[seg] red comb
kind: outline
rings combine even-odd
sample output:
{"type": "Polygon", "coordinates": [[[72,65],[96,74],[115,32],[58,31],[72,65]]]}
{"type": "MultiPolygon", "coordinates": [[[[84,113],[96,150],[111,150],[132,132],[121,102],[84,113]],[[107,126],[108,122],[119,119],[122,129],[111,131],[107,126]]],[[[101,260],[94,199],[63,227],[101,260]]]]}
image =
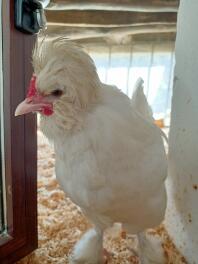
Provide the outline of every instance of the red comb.
{"type": "Polygon", "coordinates": [[[33,75],[30,81],[28,89],[27,97],[29,98],[35,96],[36,92],[37,92],[36,89],[36,77],[37,76],[33,75]]]}
{"type": "MultiPolygon", "coordinates": [[[[42,98],[43,98],[38,92],[36,88],[36,77],[37,76],[33,75],[30,81],[27,94],[27,98],[30,98],[30,101],[33,100],[32,98],[33,96],[35,101],[36,100],[41,100],[42,103],[42,98]]],[[[48,105],[42,107],[42,110],[41,108],[40,113],[45,114],[43,115],[49,116],[53,114],[53,105],[52,103],[48,103],[48,105]]]]}

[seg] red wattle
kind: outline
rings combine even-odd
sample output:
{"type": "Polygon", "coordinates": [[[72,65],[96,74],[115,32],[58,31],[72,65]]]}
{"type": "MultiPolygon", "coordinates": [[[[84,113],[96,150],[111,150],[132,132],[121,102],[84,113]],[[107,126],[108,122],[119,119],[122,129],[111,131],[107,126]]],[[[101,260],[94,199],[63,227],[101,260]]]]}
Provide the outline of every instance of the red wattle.
{"type": "Polygon", "coordinates": [[[49,116],[53,114],[53,109],[49,107],[45,107],[42,109],[42,113],[47,116],[49,116]]]}

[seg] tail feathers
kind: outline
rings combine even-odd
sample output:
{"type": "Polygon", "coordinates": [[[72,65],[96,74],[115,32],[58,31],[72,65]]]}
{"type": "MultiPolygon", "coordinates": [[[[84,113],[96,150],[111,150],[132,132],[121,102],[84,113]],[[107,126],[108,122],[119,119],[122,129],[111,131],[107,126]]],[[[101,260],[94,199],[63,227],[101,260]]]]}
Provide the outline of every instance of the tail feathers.
{"type": "Polygon", "coordinates": [[[153,113],[151,108],[148,103],[145,95],[143,90],[143,86],[144,82],[142,78],[140,78],[142,77],[138,78],[134,87],[134,92],[131,101],[133,106],[136,110],[138,112],[146,119],[152,122],[153,122],[153,113]]]}
{"type": "MultiPolygon", "coordinates": [[[[142,78],[140,78],[142,77],[138,78],[135,84],[134,89],[133,95],[131,101],[133,106],[136,110],[138,112],[147,120],[153,123],[154,122],[153,113],[151,108],[149,105],[143,90],[143,86],[144,82],[142,78]]],[[[165,133],[159,128],[161,136],[165,139],[165,140],[168,145],[168,139],[165,133]]]]}

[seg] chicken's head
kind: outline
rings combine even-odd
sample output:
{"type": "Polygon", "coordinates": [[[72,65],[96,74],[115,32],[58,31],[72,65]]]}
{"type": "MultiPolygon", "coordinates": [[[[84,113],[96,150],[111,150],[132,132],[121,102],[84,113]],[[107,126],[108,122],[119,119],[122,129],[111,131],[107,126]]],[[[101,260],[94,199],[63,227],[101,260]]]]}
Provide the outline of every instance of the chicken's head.
{"type": "Polygon", "coordinates": [[[74,44],[69,42],[64,38],[58,38],[55,40],[45,40],[37,43],[33,53],[33,62],[34,74],[30,82],[26,99],[21,103],[18,106],[15,112],[15,116],[35,112],[39,112],[43,117],[50,118],[56,115],[67,115],[68,107],[75,109],[81,110],[89,106],[97,98],[97,91],[100,85],[100,83],[95,66],[92,60],[81,48],[74,44]]]}

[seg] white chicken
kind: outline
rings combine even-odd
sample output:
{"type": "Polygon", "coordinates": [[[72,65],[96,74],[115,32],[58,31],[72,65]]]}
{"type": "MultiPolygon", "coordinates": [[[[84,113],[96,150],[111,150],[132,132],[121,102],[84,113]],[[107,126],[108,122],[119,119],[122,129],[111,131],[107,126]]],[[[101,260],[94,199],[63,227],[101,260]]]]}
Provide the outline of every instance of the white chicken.
{"type": "Polygon", "coordinates": [[[76,245],[71,256],[71,263],[98,264],[103,263],[103,231],[117,222],[122,223],[124,229],[130,233],[139,235],[140,250],[140,258],[143,263],[157,263],[155,257],[147,254],[152,246],[148,244],[144,232],[147,228],[155,227],[161,223],[164,218],[166,206],[166,198],[165,181],[167,174],[167,161],[160,129],[154,124],[151,110],[143,93],[142,80],[138,80],[132,101],[115,87],[101,83],[92,60],[81,48],[63,38],[59,38],[52,41],[44,41],[36,45],[33,56],[34,75],[31,81],[27,97],[16,109],[16,115],[38,111],[41,115],[41,128],[45,135],[53,142],[56,158],[56,176],[63,189],[73,202],[80,206],[83,212],[93,223],[94,228],[88,231],[76,245]]]}

